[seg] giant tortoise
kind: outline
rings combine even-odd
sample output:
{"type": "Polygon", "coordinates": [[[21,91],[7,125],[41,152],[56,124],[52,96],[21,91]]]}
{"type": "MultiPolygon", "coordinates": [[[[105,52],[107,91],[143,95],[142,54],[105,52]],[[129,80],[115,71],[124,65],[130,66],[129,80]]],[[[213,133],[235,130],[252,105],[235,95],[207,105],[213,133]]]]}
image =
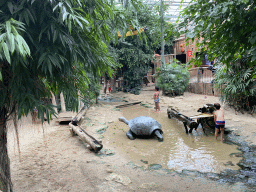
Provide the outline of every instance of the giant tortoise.
{"type": "Polygon", "coordinates": [[[129,121],[122,117],[119,118],[119,121],[126,123],[129,127],[130,128],[128,132],[126,134],[129,139],[133,140],[137,137],[149,137],[156,136],[158,139],[158,141],[163,141],[163,135],[162,137],[163,132],[161,129],[161,124],[160,124],[154,119],[150,117],[145,116],[141,116],[130,120],[129,121]]]}

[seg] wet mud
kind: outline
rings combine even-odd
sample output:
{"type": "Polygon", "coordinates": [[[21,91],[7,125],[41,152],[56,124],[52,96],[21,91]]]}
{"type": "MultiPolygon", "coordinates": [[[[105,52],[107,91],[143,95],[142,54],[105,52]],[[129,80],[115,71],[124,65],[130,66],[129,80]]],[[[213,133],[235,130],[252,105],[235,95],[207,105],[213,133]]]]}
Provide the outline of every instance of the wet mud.
{"type": "Polygon", "coordinates": [[[254,188],[256,183],[256,159],[255,146],[251,146],[236,135],[229,133],[225,138],[225,142],[218,141],[217,142],[212,134],[205,135],[200,127],[199,127],[197,131],[193,130],[192,134],[186,134],[182,123],[174,119],[168,119],[167,114],[163,113],[155,113],[152,108],[148,108],[138,105],[131,106],[121,109],[124,117],[128,120],[140,116],[148,116],[153,118],[159,122],[162,126],[164,142],[158,142],[157,138],[143,139],[138,138],[134,140],[130,140],[126,137],[126,133],[129,129],[128,125],[118,121],[110,124],[103,134],[105,142],[111,145],[118,151],[129,158],[139,167],[143,169],[154,170],[159,169],[166,170],[166,174],[173,171],[179,174],[186,174],[198,176],[205,176],[211,179],[222,182],[241,183],[241,185],[248,185],[252,188],[254,188]]]}

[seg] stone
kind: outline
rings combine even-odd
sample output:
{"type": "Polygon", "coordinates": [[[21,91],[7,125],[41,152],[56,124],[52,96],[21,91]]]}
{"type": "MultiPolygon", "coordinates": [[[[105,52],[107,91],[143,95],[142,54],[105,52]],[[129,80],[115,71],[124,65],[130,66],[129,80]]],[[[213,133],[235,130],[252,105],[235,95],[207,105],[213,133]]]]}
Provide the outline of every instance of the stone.
{"type": "Polygon", "coordinates": [[[113,173],[111,174],[105,178],[105,180],[110,181],[114,181],[118,183],[120,183],[126,186],[130,184],[131,182],[130,178],[126,176],[122,176],[115,173],[113,173]]]}
{"type": "Polygon", "coordinates": [[[148,164],[148,161],[141,160],[139,160],[145,164],[148,164]]]}
{"type": "Polygon", "coordinates": [[[150,164],[148,167],[148,168],[153,170],[157,170],[162,168],[162,165],[158,164],[150,164]]]}
{"type": "Polygon", "coordinates": [[[253,185],[255,185],[256,183],[256,178],[249,178],[248,180],[248,184],[253,185]]]}
{"type": "Polygon", "coordinates": [[[229,161],[223,164],[226,166],[236,166],[231,162],[233,161],[229,161]]]}
{"type": "Polygon", "coordinates": [[[107,169],[106,172],[109,173],[113,173],[113,170],[111,169],[107,169]]]}
{"type": "Polygon", "coordinates": [[[220,177],[216,174],[212,173],[208,173],[207,176],[209,178],[214,180],[218,180],[219,178],[220,177]]]}

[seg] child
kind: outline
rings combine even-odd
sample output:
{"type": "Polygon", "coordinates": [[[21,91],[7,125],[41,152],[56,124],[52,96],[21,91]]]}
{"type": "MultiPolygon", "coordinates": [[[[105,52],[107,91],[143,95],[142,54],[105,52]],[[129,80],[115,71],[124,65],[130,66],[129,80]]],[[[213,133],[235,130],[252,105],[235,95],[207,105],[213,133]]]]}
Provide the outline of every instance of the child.
{"type": "Polygon", "coordinates": [[[36,107],[35,106],[32,112],[32,124],[36,124],[36,121],[38,117],[38,111],[36,107]]]}
{"type": "Polygon", "coordinates": [[[111,93],[111,86],[109,82],[108,82],[107,86],[108,86],[109,93],[111,93]]]}
{"type": "Polygon", "coordinates": [[[159,100],[160,100],[159,97],[159,87],[156,86],[155,88],[155,92],[153,96],[155,104],[155,112],[157,112],[157,109],[160,113],[160,109],[159,100]]]}
{"type": "Polygon", "coordinates": [[[225,124],[224,113],[224,109],[220,108],[221,107],[219,103],[215,103],[214,106],[216,110],[215,112],[214,110],[214,114],[215,130],[215,138],[217,141],[217,138],[219,130],[221,131],[221,141],[223,141],[224,130],[225,124]]]}

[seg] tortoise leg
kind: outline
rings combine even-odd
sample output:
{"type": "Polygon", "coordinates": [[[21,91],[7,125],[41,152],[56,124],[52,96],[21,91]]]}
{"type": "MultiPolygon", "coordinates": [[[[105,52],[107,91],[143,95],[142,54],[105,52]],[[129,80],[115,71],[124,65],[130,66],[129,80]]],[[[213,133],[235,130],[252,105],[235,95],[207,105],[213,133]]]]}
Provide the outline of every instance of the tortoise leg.
{"type": "Polygon", "coordinates": [[[159,142],[162,142],[163,141],[163,137],[161,133],[160,133],[157,129],[154,133],[156,137],[157,137],[159,142]]]}
{"type": "Polygon", "coordinates": [[[131,140],[137,139],[134,137],[134,135],[131,131],[130,129],[126,134],[127,137],[131,140]]]}

